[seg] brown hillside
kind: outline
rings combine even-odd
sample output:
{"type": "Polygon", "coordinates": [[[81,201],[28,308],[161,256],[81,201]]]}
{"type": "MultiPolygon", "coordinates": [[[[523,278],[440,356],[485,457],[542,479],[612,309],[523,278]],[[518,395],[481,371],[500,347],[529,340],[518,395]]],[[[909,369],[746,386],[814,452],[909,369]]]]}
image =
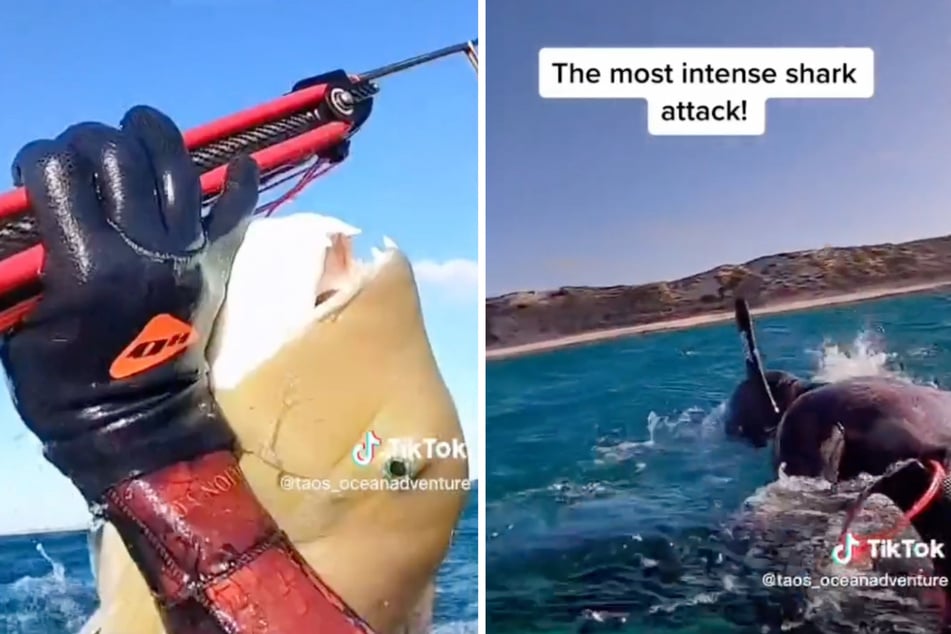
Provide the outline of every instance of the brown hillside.
{"type": "Polygon", "coordinates": [[[487,299],[487,348],[501,348],[605,329],[633,326],[731,310],[734,294],[743,294],[754,307],[858,291],[951,280],[951,235],[903,243],[822,249],[766,256],[738,265],[728,264],[679,280],[631,286],[592,287],[563,287],[557,290],[516,292],[487,299]]]}

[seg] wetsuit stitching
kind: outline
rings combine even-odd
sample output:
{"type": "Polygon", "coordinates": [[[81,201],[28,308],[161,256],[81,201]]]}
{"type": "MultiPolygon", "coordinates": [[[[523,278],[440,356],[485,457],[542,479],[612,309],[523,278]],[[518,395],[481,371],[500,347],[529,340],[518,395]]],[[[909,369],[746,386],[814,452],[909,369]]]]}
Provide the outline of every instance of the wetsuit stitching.
{"type": "MultiPolygon", "coordinates": [[[[136,516],[122,500],[114,489],[107,492],[107,497],[123,515],[138,527],[142,536],[153,548],[166,567],[179,573],[186,578],[184,589],[189,593],[181,602],[192,598],[203,607],[212,621],[218,625],[222,632],[229,634],[240,634],[223,622],[209,604],[207,598],[204,594],[196,595],[191,594],[196,586],[193,582],[187,581],[191,576],[172,557],[164,543],[159,539],[149,527],[136,516]]],[[[166,603],[158,600],[160,606],[166,603]]]]}
{"type": "Polygon", "coordinates": [[[188,587],[201,595],[187,596],[179,600],[165,602],[161,604],[170,607],[174,607],[190,599],[195,598],[204,605],[203,599],[207,599],[207,589],[219,582],[230,578],[234,572],[245,567],[270,549],[281,543],[287,538],[280,530],[269,531],[265,537],[239,556],[226,564],[227,568],[223,572],[212,574],[199,574],[197,580],[189,583],[188,587]]]}
{"type": "Polygon", "coordinates": [[[150,527],[139,519],[128,507],[114,489],[107,492],[106,497],[123,516],[131,521],[140,529],[140,533],[151,546],[155,549],[156,553],[167,567],[175,569],[182,573],[186,572],[178,566],[177,562],[172,558],[165,545],[153,532],[150,527]]]}
{"type": "Polygon", "coordinates": [[[159,539],[149,527],[131,512],[114,489],[105,494],[117,510],[130,520],[140,529],[140,533],[153,548],[166,567],[178,572],[186,578],[184,586],[185,594],[178,599],[156,597],[158,605],[163,609],[175,608],[191,600],[197,602],[225,634],[240,634],[217,616],[217,607],[207,594],[208,588],[218,582],[229,578],[238,570],[246,566],[272,548],[279,548],[299,567],[306,577],[312,578],[320,594],[338,606],[346,617],[355,625],[365,632],[372,633],[372,629],[362,617],[326,584],[316,571],[311,568],[293,549],[289,537],[281,529],[271,529],[265,537],[227,564],[227,569],[221,573],[210,575],[199,574],[197,579],[180,566],[172,557],[164,543],[159,539]]]}

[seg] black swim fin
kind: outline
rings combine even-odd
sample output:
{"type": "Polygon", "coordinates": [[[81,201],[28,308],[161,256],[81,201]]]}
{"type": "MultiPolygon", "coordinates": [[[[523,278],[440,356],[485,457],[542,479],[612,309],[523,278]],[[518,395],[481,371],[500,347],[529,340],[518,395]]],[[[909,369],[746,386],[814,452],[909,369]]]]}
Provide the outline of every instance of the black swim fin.
{"type": "Polygon", "coordinates": [[[751,315],[746,300],[742,298],[735,298],[735,321],[745,348],[747,377],[761,385],[767,401],[778,417],[782,414],[773,395],[765,374],[756,344],[751,315]]]}

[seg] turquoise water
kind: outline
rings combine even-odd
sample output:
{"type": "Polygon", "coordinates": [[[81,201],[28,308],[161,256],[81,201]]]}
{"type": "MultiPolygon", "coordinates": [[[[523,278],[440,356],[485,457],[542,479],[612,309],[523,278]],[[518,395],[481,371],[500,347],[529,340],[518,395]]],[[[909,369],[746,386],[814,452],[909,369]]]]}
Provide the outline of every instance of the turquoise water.
{"type": "MultiPolygon", "coordinates": [[[[817,575],[825,569],[830,541],[841,526],[841,503],[857,492],[848,486],[832,491],[823,483],[773,476],[768,452],[727,440],[722,433],[722,404],[743,374],[741,345],[732,323],[626,339],[492,363],[487,368],[487,608],[489,632],[850,632],[933,632],[936,607],[915,591],[798,589],[766,590],[760,581],[764,570],[817,575]]],[[[756,319],[759,340],[767,366],[821,379],[888,373],[914,381],[951,387],[951,296],[922,295],[756,319]]],[[[873,524],[891,521],[894,510],[878,498],[861,520],[873,524]]]]}
{"type": "MultiPolygon", "coordinates": [[[[9,536],[0,536],[0,634],[73,634],[80,629],[98,605],[87,545],[87,533],[72,532],[9,536]]],[[[478,603],[476,579],[478,572],[478,491],[474,488],[456,530],[451,548],[439,571],[437,579],[433,634],[475,634],[477,630],[478,603]]]]}

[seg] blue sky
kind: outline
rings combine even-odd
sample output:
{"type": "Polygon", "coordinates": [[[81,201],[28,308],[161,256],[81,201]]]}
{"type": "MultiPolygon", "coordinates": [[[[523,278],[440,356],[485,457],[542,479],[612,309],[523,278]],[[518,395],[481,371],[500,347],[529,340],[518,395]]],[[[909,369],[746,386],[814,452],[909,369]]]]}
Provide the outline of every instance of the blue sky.
{"type": "MultiPolygon", "coordinates": [[[[6,6],[0,28],[0,84],[7,87],[0,117],[0,162],[8,164],[21,145],[39,137],[55,135],[66,126],[85,119],[116,123],[127,108],[142,102],[164,110],[184,129],[282,95],[297,79],[340,67],[357,72],[477,36],[476,1],[416,0],[405,4],[370,0],[330,3],[290,0],[276,4],[255,0],[49,1],[6,6]]],[[[390,235],[417,265],[424,314],[438,360],[458,406],[471,445],[477,441],[478,300],[476,270],[478,236],[477,79],[461,55],[386,81],[369,122],[354,140],[349,161],[313,185],[288,208],[337,215],[364,231],[361,252],[380,243],[383,234],[390,235]]],[[[84,518],[85,506],[69,484],[41,458],[38,446],[4,397],[0,409],[0,481],[7,483],[0,494],[0,532],[76,524],[84,518]]]]}
{"type": "Polygon", "coordinates": [[[946,70],[951,54],[951,4],[933,2],[914,4],[888,0],[759,2],[752,0],[601,0],[587,3],[574,0],[487,0],[486,29],[487,136],[486,269],[487,294],[564,285],[636,283],[683,276],[726,262],[741,262],[763,254],[820,247],[904,240],[951,233],[951,187],[946,158],[951,142],[951,77],[946,70]],[[767,135],[750,138],[649,137],[644,101],[544,101],[538,96],[537,51],[544,46],[688,47],[694,46],[870,46],[876,52],[876,96],[870,100],[773,101],[767,104],[767,135]]]}

